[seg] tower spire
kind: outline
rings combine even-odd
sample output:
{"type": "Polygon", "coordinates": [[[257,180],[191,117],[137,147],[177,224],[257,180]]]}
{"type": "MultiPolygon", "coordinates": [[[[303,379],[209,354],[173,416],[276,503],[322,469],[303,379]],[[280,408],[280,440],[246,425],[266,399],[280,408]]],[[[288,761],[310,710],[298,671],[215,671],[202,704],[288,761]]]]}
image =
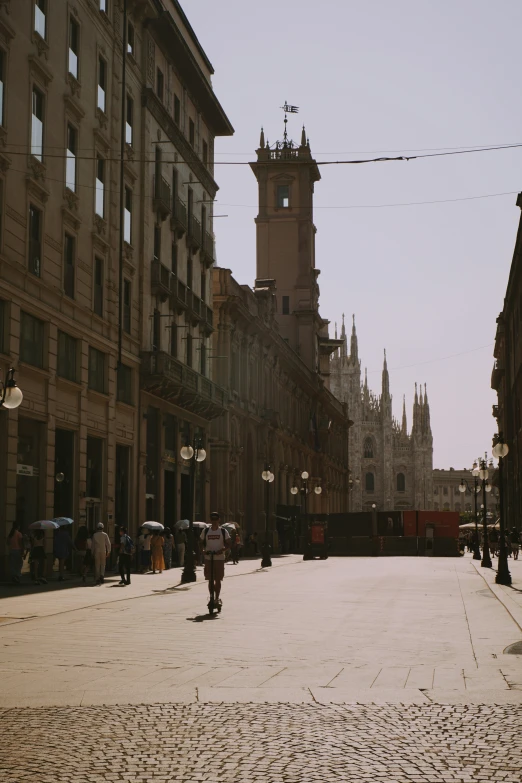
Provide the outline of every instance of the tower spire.
{"type": "Polygon", "coordinates": [[[306,146],[307,142],[306,135],[305,127],[303,124],[302,130],[301,141],[301,145],[302,147],[306,146]]]}
{"type": "Polygon", "coordinates": [[[350,356],[352,363],[358,362],[358,341],[355,324],[355,316],[353,313],[352,318],[352,330],[351,339],[350,356]]]}
{"type": "Polygon", "coordinates": [[[341,358],[347,358],[347,345],[345,325],[345,316],[343,312],[342,318],[341,339],[343,340],[343,344],[341,347],[341,358]]]}
{"type": "Polygon", "coordinates": [[[424,386],[425,391],[424,398],[424,428],[427,434],[431,433],[430,414],[429,402],[428,401],[426,383],[424,386]]]}
{"type": "Polygon", "coordinates": [[[386,349],[384,349],[384,358],[382,374],[382,396],[383,400],[390,400],[389,383],[389,375],[387,366],[386,349]]]}
{"type": "Polygon", "coordinates": [[[264,130],[262,126],[260,134],[260,139],[259,148],[262,149],[265,147],[265,139],[264,130]]]}
{"type": "Polygon", "coordinates": [[[406,404],[405,395],[403,395],[403,406],[402,421],[401,434],[405,436],[407,435],[407,425],[406,404]]]}

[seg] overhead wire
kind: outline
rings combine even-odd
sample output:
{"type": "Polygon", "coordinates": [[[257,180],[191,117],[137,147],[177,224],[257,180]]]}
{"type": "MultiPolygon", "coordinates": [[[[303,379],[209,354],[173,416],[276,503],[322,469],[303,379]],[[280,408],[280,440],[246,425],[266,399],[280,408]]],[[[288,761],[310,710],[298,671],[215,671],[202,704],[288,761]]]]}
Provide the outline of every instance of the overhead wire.
{"type": "MultiPolygon", "coordinates": [[[[390,372],[404,369],[408,369],[450,359],[473,353],[494,346],[494,342],[485,345],[450,355],[419,362],[412,364],[389,368],[390,372]]],[[[367,374],[381,373],[383,368],[376,370],[369,370],[367,374]]]]}

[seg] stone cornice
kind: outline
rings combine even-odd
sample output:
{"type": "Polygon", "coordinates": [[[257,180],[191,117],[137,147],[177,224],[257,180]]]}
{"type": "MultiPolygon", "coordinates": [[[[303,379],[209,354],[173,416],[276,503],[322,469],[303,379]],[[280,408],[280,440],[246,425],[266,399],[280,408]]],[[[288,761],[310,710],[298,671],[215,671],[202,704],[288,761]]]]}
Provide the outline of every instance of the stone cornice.
{"type": "Polygon", "coordinates": [[[144,88],[142,95],[142,103],[145,108],[149,110],[152,115],[165,132],[171,142],[176,146],[183,158],[185,163],[189,166],[201,184],[209,194],[214,199],[219,187],[203,163],[197,158],[194,150],[187,141],[179,128],[158,99],[151,88],[144,88]]]}

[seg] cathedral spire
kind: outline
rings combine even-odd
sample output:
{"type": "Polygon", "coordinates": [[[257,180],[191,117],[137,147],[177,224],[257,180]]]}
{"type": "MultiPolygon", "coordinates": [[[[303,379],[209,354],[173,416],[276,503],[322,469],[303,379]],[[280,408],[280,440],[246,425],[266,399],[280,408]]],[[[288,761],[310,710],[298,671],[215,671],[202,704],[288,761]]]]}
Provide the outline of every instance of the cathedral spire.
{"type": "Polygon", "coordinates": [[[422,384],[419,384],[420,393],[419,396],[419,422],[421,433],[424,429],[424,403],[422,389],[422,384]]]}
{"type": "Polygon", "coordinates": [[[306,146],[307,142],[306,135],[305,127],[303,124],[302,130],[301,141],[301,145],[302,147],[306,146]]]}
{"type": "Polygon", "coordinates": [[[426,383],[424,386],[425,391],[424,398],[424,428],[427,434],[431,434],[430,413],[429,403],[428,400],[426,383]]]}
{"type": "Polygon", "coordinates": [[[347,343],[345,325],[345,316],[343,312],[342,319],[341,338],[343,341],[341,348],[341,358],[343,359],[347,357],[347,343]]]}
{"type": "Polygon", "coordinates": [[[405,436],[407,435],[407,423],[406,404],[405,395],[403,395],[403,406],[402,421],[401,434],[405,436]]]}
{"type": "Polygon", "coordinates": [[[356,332],[355,321],[355,315],[353,315],[352,318],[353,321],[352,326],[351,342],[350,355],[352,363],[358,362],[358,341],[356,332]]]}
{"type": "Polygon", "coordinates": [[[259,148],[262,149],[265,147],[265,138],[264,131],[263,127],[261,128],[260,139],[259,148]]]}
{"type": "Polygon", "coordinates": [[[415,385],[415,390],[413,410],[412,434],[417,431],[419,424],[419,406],[418,387],[416,382],[415,385]]]}
{"type": "Polygon", "coordinates": [[[390,400],[389,383],[389,375],[387,366],[386,349],[384,349],[384,358],[382,374],[382,400],[390,400]]]}

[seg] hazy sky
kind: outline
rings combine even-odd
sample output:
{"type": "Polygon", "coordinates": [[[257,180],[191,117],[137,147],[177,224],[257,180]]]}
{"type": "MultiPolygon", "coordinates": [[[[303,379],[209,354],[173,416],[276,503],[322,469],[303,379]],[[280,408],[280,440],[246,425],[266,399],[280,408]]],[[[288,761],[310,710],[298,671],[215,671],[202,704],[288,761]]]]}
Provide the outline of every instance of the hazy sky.
{"type": "MultiPolygon", "coordinates": [[[[282,137],[283,117],[280,107],[285,100],[301,107],[288,126],[297,141],[304,121],[314,157],[321,161],[407,152],[522,142],[522,103],[519,84],[522,5],[518,0],[321,0],[261,0],[185,0],[184,9],[215,69],[214,88],[235,129],[234,137],[216,141],[217,160],[252,161],[262,124],[271,143],[282,137]]],[[[522,148],[411,161],[321,167],[322,180],[316,184],[317,265],[320,270],[321,314],[331,321],[330,334],[343,312],[356,315],[360,356],[374,391],[380,391],[383,348],[387,349],[395,416],[400,416],[405,392],[410,426],[415,381],[427,383],[434,440],[434,467],[468,467],[479,453],[489,451],[496,425],[490,410],[497,397],[490,388],[495,320],[502,308],[520,212],[514,203],[522,184],[522,148]],[[508,192],[512,195],[444,203],[379,208],[374,205],[458,199],[508,192]]],[[[231,268],[238,282],[252,284],[255,277],[255,223],[257,192],[255,177],[247,166],[216,166],[216,178],[220,187],[216,214],[229,216],[215,220],[218,265],[231,268]]]]}

